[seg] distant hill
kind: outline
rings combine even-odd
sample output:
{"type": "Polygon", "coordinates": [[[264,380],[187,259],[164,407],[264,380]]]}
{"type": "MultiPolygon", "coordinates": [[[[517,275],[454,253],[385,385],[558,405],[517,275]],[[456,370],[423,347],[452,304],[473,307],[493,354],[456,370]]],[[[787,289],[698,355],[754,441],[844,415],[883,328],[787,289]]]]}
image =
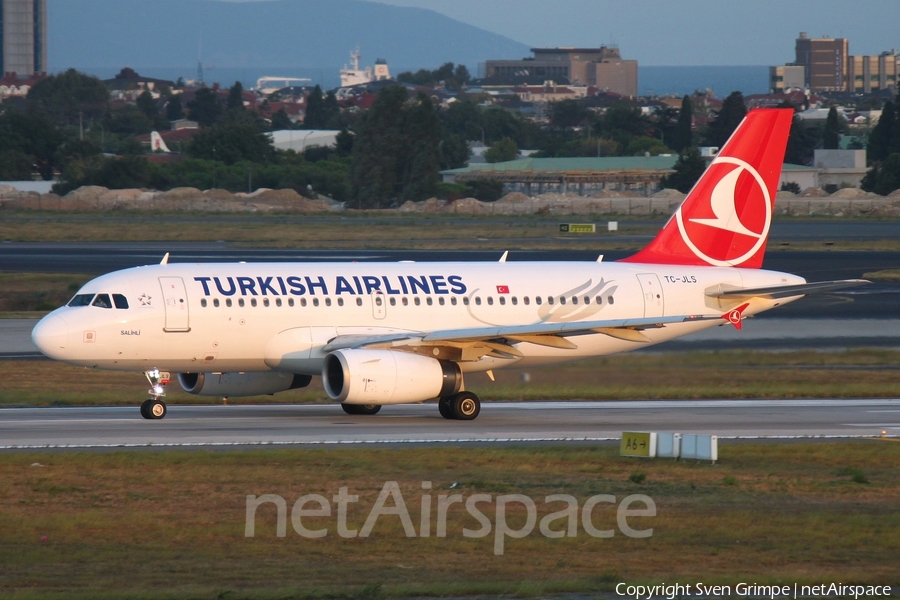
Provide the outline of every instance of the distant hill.
{"type": "Polygon", "coordinates": [[[359,44],[363,55],[362,65],[372,65],[377,57],[387,59],[395,75],[400,68],[435,67],[447,61],[466,64],[474,76],[478,63],[493,58],[521,58],[529,53],[528,46],[425,9],[392,6],[358,0],[279,0],[235,3],[212,0],[48,0],[50,70],[56,72],[72,67],[93,72],[116,72],[125,65],[140,71],[197,65],[198,47],[202,37],[202,62],[221,70],[262,69],[271,71],[315,68],[334,73],[348,61],[349,51],[359,44]]]}

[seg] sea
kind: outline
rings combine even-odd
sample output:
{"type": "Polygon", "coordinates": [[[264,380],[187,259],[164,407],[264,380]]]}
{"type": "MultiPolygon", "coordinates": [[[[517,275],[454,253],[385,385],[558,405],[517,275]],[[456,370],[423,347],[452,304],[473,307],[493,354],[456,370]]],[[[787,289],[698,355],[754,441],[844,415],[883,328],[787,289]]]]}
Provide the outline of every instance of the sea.
{"type": "MultiPolygon", "coordinates": [[[[689,95],[698,90],[712,90],[717,97],[723,98],[734,91],[741,91],[744,95],[766,93],[768,85],[768,66],[639,66],[639,95],[689,95]]],[[[319,85],[325,90],[339,87],[339,67],[304,68],[230,67],[207,68],[203,72],[204,80],[208,83],[218,82],[222,87],[229,87],[239,80],[245,88],[256,87],[257,80],[264,76],[306,78],[311,80],[311,85],[319,85]]],[[[148,67],[135,69],[140,75],[174,81],[181,77],[186,79],[197,79],[197,65],[190,67],[148,67]]],[[[117,71],[109,69],[82,69],[86,72],[105,79],[113,77],[117,71]]],[[[391,66],[393,74],[416,68],[397,67],[391,66]]]]}

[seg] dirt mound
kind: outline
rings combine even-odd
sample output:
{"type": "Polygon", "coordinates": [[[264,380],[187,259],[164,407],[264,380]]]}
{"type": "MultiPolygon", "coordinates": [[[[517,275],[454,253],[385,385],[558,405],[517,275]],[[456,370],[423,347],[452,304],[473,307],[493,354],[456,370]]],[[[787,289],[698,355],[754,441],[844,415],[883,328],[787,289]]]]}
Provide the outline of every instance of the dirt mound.
{"type": "Polygon", "coordinates": [[[227,190],[215,188],[201,192],[203,197],[209,199],[226,200],[230,200],[234,199],[235,195],[227,190]]]}
{"type": "Polygon", "coordinates": [[[198,199],[203,197],[203,192],[197,188],[189,187],[183,187],[181,188],[175,188],[161,194],[160,199],[166,201],[173,201],[198,199]]]}
{"type": "Polygon", "coordinates": [[[799,197],[808,198],[821,198],[829,195],[823,190],[817,187],[808,187],[799,194],[799,197]]]}
{"type": "Polygon", "coordinates": [[[845,189],[840,189],[832,194],[831,194],[830,198],[858,198],[865,197],[869,194],[861,189],[855,188],[843,188],[845,189]]]}
{"type": "Polygon", "coordinates": [[[501,203],[515,203],[530,202],[532,198],[523,193],[517,192],[510,192],[501,198],[496,202],[501,203]]]}
{"type": "Polygon", "coordinates": [[[897,189],[890,193],[887,197],[893,198],[900,197],[900,189],[897,189]]]}
{"type": "Polygon", "coordinates": [[[635,197],[635,194],[630,192],[625,192],[614,190],[601,190],[591,194],[591,198],[597,198],[601,199],[606,198],[618,198],[635,197]]]}
{"type": "Polygon", "coordinates": [[[656,198],[663,198],[682,199],[687,195],[681,192],[676,189],[665,188],[651,195],[651,197],[656,198]]]}
{"type": "Polygon", "coordinates": [[[493,212],[491,203],[486,203],[473,198],[465,198],[454,201],[446,206],[442,212],[461,214],[489,214],[493,212]]]}

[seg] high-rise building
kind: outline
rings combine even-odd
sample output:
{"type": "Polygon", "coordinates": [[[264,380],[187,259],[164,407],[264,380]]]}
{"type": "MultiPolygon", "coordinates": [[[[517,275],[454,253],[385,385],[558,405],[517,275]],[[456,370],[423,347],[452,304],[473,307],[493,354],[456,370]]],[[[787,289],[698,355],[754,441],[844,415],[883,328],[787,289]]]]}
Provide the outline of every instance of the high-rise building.
{"type": "Polygon", "coordinates": [[[805,83],[812,92],[835,91],[846,91],[848,81],[848,40],[843,38],[809,38],[806,32],[801,32],[796,41],[795,48],[796,59],[793,64],[805,68],[805,83]]]}
{"type": "Polygon", "coordinates": [[[573,84],[590,86],[628,96],[636,96],[638,85],[638,64],[636,60],[622,59],[618,48],[602,46],[598,48],[532,48],[535,57],[518,60],[490,60],[485,63],[485,76],[489,78],[505,78],[525,76],[557,81],[564,79],[573,84]]]}
{"type": "Polygon", "coordinates": [[[859,93],[868,93],[880,90],[888,90],[897,91],[898,77],[900,73],[900,54],[893,50],[879,55],[851,56],[849,61],[848,84],[848,91],[859,93]]]}
{"type": "Polygon", "coordinates": [[[2,62],[4,75],[15,73],[20,76],[29,76],[39,73],[46,73],[48,69],[47,62],[47,0],[2,0],[0,7],[0,62],[2,62]]]}

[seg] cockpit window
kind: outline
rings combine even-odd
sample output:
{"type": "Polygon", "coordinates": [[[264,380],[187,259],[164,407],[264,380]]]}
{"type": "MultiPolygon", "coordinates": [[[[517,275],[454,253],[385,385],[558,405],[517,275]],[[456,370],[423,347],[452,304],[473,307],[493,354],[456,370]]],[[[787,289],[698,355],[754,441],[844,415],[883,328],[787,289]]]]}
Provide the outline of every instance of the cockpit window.
{"type": "Polygon", "coordinates": [[[113,294],[113,299],[116,309],[128,309],[129,307],[128,302],[125,296],[121,294],[113,294]]]}
{"type": "Polygon", "coordinates": [[[94,306],[108,309],[112,309],[112,304],[110,298],[108,294],[98,294],[92,304],[94,306]]]}
{"type": "Polygon", "coordinates": [[[78,294],[72,298],[68,304],[69,307],[89,306],[94,298],[94,294],[78,294]]]}

